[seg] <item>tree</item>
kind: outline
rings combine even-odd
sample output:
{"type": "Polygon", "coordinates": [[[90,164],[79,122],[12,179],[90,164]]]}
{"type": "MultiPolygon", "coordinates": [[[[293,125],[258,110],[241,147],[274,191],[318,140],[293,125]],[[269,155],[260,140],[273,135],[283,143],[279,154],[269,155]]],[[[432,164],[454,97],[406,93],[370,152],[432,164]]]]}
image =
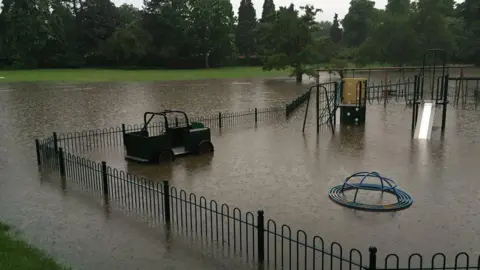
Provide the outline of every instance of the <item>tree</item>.
{"type": "Polygon", "coordinates": [[[375,15],[374,2],[369,0],[352,0],[350,3],[350,7],[348,12],[344,18],[342,22],[344,33],[343,38],[347,46],[358,46],[362,44],[367,38],[370,32],[371,28],[375,15]]]}
{"type": "Polygon", "coordinates": [[[301,80],[301,74],[312,74],[311,64],[326,63],[338,70],[350,63],[361,64],[383,63],[399,65],[406,64],[419,64],[426,49],[441,48],[446,50],[449,60],[458,63],[480,63],[480,0],[467,0],[455,5],[455,0],[387,0],[386,9],[375,9],[372,0],[350,0],[350,7],[345,17],[340,21],[336,13],[332,21],[314,21],[315,9],[296,10],[293,5],[276,10],[274,0],[264,0],[262,14],[258,23],[251,0],[241,0],[237,24],[229,0],[144,0],[144,7],[140,9],[125,4],[117,7],[109,0],[2,0],[0,10],[0,66],[17,68],[41,68],[82,67],[92,65],[117,66],[135,66],[173,68],[196,68],[231,64],[239,52],[248,57],[255,55],[260,56],[265,69],[292,69],[297,80],[301,80]]]}
{"type": "Polygon", "coordinates": [[[274,18],[275,12],[275,5],[273,0],[265,0],[263,6],[262,15],[260,21],[261,23],[265,23],[272,22],[276,19],[274,18]]]}
{"type": "Polygon", "coordinates": [[[109,62],[117,63],[119,65],[138,66],[143,58],[147,53],[151,40],[147,32],[142,28],[141,19],[141,12],[136,8],[131,5],[124,4],[118,8],[119,16],[119,24],[117,28],[110,38],[106,41],[105,54],[109,62]]]}
{"type": "Polygon", "coordinates": [[[78,67],[85,63],[82,62],[83,55],[78,53],[77,47],[78,39],[76,33],[77,26],[76,24],[74,15],[70,9],[60,0],[54,0],[51,7],[52,11],[48,21],[49,27],[51,31],[45,47],[42,66],[55,67],[61,66],[68,67],[78,67]]]}
{"type": "Polygon", "coordinates": [[[233,50],[234,31],[234,16],[231,4],[229,0],[192,0],[189,15],[189,19],[190,27],[189,32],[195,49],[194,54],[202,56],[204,60],[205,67],[210,68],[210,57],[212,54],[223,55],[231,54],[233,50]]]}
{"type": "Polygon", "coordinates": [[[340,27],[338,19],[338,14],[335,13],[334,18],[334,20],[329,33],[332,40],[335,44],[341,43],[340,42],[342,38],[342,30],[340,27]]]}
{"type": "Polygon", "coordinates": [[[421,46],[416,50],[422,52],[431,48],[440,48],[446,50],[449,55],[457,50],[456,49],[455,38],[449,26],[449,14],[451,14],[452,2],[449,0],[419,0],[417,6],[412,15],[413,28],[417,33],[421,46]]]}
{"type": "Polygon", "coordinates": [[[158,63],[168,63],[167,66],[172,62],[177,62],[186,54],[185,52],[190,43],[186,33],[190,25],[188,21],[189,13],[188,0],[146,0],[144,11],[142,18],[142,24],[141,28],[148,33],[150,42],[147,46],[147,53],[148,65],[158,65],[158,63]]]}
{"type": "Polygon", "coordinates": [[[48,0],[42,0],[34,1],[28,0],[18,0],[14,1],[3,1],[2,20],[5,26],[3,41],[4,54],[8,57],[8,62],[11,62],[14,67],[25,67],[34,68],[38,66],[38,61],[42,59],[42,53],[45,47],[47,39],[49,35],[49,24],[48,26],[49,9],[48,0]]]}
{"type": "Polygon", "coordinates": [[[450,26],[456,38],[456,43],[458,47],[458,59],[468,63],[474,63],[480,65],[480,2],[476,0],[465,0],[464,2],[457,5],[456,12],[457,16],[456,20],[452,20],[450,26]]]}
{"type": "Polygon", "coordinates": [[[388,0],[388,2],[386,6],[386,12],[390,14],[391,15],[405,15],[409,13],[410,9],[410,0],[388,0]]]}
{"type": "Polygon", "coordinates": [[[328,21],[319,21],[321,22],[316,22],[316,29],[317,29],[313,34],[314,38],[317,39],[325,37],[329,37],[330,30],[332,26],[332,22],[328,21]]]}
{"type": "Polygon", "coordinates": [[[106,57],[104,53],[105,43],[112,35],[116,29],[118,24],[118,10],[110,0],[85,0],[82,4],[77,16],[79,40],[81,53],[83,53],[87,62],[94,65],[101,65],[105,64],[106,57]]]}
{"type": "Polygon", "coordinates": [[[293,69],[291,76],[295,76],[297,82],[301,82],[303,74],[311,75],[317,77],[310,65],[317,64],[320,57],[317,49],[318,43],[315,42],[312,35],[317,29],[315,19],[316,14],[321,11],[309,5],[300,8],[304,11],[304,15],[300,16],[298,10],[297,11],[292,4],[288,8],[284,7],[280,8],[276,15],[277,18],[272,30],[273,46],[267,57],[263,67],[266,70],[279,69],[285,69],[289,67],[293,69]]]}
{"type": "Polygon", "coordinates": [[[275,15],[276,17],[275,5],[273,0],[265,0],[263,4],[262,15],[257,26],[258,27],[257,34],[257,53],[261,54],[265,58],[267,51],[272,49],[273,44],[271,38],[270,38],[275,20],[276,20],[275,15]]]}
{"type": "Polygon", "coordinates": [[[242,0],[239,8],[238,15],[238,23],[236,28],[236,32],[235,39],[238,52],[244,56],[248,59],[256,52],[256,35],[257,25],[256,12],[254,8],[251,0],[242,0]]]}

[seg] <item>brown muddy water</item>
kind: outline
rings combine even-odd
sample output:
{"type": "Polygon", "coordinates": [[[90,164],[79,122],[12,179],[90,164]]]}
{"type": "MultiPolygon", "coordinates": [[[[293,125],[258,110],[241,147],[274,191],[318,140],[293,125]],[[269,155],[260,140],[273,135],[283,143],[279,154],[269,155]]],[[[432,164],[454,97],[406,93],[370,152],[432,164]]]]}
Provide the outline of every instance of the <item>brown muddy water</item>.
{"type": "MultiPolygon", "coordinates": [[[[479,197],[478,158],[480,154],[480,111],[458,111],[449,107],[446,135],[443,141],[435,129],[432,142],[412,141],[410,137],[411,109],[399,104],[389,104],[385,110],[381,105],[368,106],[365,129],[337,129],[335,136],[327,131],[315,134],[311,116],[305,136],[301,134],[302,110],[295,114],[289,121],[266,125],[213,131],[213,140],[216,150],[212,158],[190,157],[179,159],[171,166],[153,168],[124,162],[122,149],[106,149],[83,154],[94,160],[106,160],[110,166],[144,175],[153,180],[169,178],[176,187],[249,211],[264,210],[267,217],[323,237],[328,242],[337,241],[347,248],[357,248],[365,252],[370,245],[376,245],[382,254],[392,252],[403,254],[417,252],[427,255],[437,252],[452,254],[462,251],[479,254],[479,197]],[[415,199],[414,206],[398,213],[366,213],[344,209],[330,201],[327,194],[329,188],[342,182],[345,177],[358,171],[377,171],[394,180],[415,199]]],[[[27,241],[45,250],[61,262],[71,265],[76,269],[204,269],[233,268],[212,261],[179,244],[166,243],[160,230],[153,231],[129,218],[115,212],[111,219],[105,217],[101,205],[80,193],[64,193],[55,185],[41,181],[36,165],[33,139],[49,135],[54,131],[62,132],[115,126],[122,123],[139,123],[142,113],[149,110],[180,109],[195,115],[207,115],[219,111],[235,111],[273,106],[290,100],[303,91],[307,85],[298,86],[287,79],[267,80],[205,81],[164,83],[46,84],[4,84],[0,86],[0,177],[0,219],[15,226],[27,241]]],[[[375,73],[371,79],[378,81],[384,79],[384,74],[375,73]]],[[[436,112],[436,126],[440,124],[440,111],[436,112]]]]}

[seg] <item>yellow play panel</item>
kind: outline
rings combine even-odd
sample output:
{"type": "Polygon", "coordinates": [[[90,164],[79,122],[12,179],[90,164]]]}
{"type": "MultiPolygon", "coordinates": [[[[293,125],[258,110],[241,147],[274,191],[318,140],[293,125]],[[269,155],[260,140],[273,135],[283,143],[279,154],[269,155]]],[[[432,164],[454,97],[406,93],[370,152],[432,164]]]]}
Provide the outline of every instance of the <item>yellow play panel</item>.
{"type": "Polygon", "coordinates": [[[343,104],[347,104],[351,105],[358,104],[363,104],[363,102],[360,102],[360,99],[365,100],[366,78],[344,78],[343,80],[342,103],[343,104]],[[361,87],[361,92],[360,90],[361,87]]]}

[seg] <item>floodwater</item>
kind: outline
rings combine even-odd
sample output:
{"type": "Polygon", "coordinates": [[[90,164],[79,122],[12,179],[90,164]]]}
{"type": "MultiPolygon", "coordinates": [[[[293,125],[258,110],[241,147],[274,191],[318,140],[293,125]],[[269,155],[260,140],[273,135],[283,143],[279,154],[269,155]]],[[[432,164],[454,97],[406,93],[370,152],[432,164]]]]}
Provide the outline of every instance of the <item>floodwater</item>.
{"type": "MultiPolygon", "coordinates": [[[[86,153],[91,159],[107,161],[110,166],[144,175],[153,180],[169,178],[175,186],[247,211],[264,210],[267,217],[320,236],[328,242],[337,241],[347,248],[356,248],[365,252],[370,245],[376,245],[381,254],[392,252],[402,254],[417,252],[428,255],[437,252],[452,254],[462,251],[476,254],[480,247],[478,240],[480,229],[476,225],[480,220],[478,203],[480,189],[477,158],[480,154],[480,111],[458,111],[449,107],[445,139],[441,139],[436,129],[430,142],[411,141],[410,133],[411,109],[399,104],[389,104],[386,109],[379,105],[368,106],[366,128],[338,128],[335,135],[325,131],[317,135],[314,131],[312,109],[305,136],[301,132],[303,111],[297,112],[289,121],[213,132],[213,140],[216,150],[212,159],[193,157],[178,159],[168,171],[125,162],[121,150],[111,149],[86,153]],[[416,200],[412,208],[396,213],[365,213],[342,208],[328,199],[328,189],[356,171],[377,171],[394,180],[416,200]]],[[[5,84],[0,86],[0,161],[0,219],[15,226],[29,242],[44,249],[58,260],[79,269],[157,269],[161,264],[166,269],[208,269],[226,267],[214,263],[181,244],[168,244],[159,229],[154,231],[121,214],[114,214],[110,220],[104,216],[101,205],[91,198],[78,193],[63,193],[56,185],[41,181],[36,165],[33,142],[35,138],[50,135],[52,131],[62,132],[115,126],[124,123],[139,123],[145,110],[182,109],[193,115],[208,115],[220,111],[239,111],[282,104],[300,94],[309,85],[298,86],[290,81],[276,79],[272,80],[203,81],[162,83],[96,84],[5,84]]],[[[381,81],[385,75],[372,72],[370,80],[381,81]]],[[[440,124],[440,111],[436,112],[436,127],[440,124]]],[[[479,76],[480,71],[468,71],[479,76]]]]}

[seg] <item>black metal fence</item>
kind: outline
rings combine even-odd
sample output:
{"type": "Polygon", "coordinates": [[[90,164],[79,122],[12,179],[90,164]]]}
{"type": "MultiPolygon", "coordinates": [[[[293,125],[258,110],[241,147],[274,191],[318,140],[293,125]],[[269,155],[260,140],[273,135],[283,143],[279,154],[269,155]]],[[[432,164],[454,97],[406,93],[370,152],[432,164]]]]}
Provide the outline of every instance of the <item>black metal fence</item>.
{"type": "MultiPolygon", "coordinates": [[[[108,128],[65,133],[54,133],[49,139],[56,143],[60,147],[71,153],[77,153],[94,149],[113,146],[123,146],[123,133],[139,131],[143,128],[144,124],[139,124],[127,125],[123,124],[120,126],[108,128]]],[[[213,129],[219,129],[251,124],[254,125],[271,121],[277,121],[281,119],[285,119],[285,107],[281,106],[277,107],[248,110],[250,111],[224,113],[220,112],[211,116],[201,117],[193,117],[188,120],[191,122],[202,122],[206,126],[213,129]]],[[[155,122],[148,125],[147,129],[151,135],[157,135],[165,131],[164,122],[155,122]]],[[[175,126],[186,125],[185,120],[177,118],[169,119],[175,126]]]]}
{"type": "Polygon", "coordinates": [[[400,79],[393,81],[368,82],[366,90],[366,100],[372,105],[375,101],[379,104],[382,103],[386,104],[392,102],[404,102],[408,105],[408,101],[412,99],[413,95],[414,80],[410,80],[410,78],[400,79]]]}
{"type": "Polygon", "coordinates": [[[286,105],[286,115],[287,117],[292,114],[295,110],[301,106],[308,100],[310,95],[310,91],[308,91],[300,95],[295,99],[291,102],[286,105]]]}
{"type": "Polygon", "coordinates": [[[461,109],[468,110],[468,109],[475,110],[480,109],[480,77],[465,77],[461,76],[459,77],[448,77],[452,84],[449,84],[449,93],[451,97],[451,101],[454,107],[461,109]]]}
{"type": "MultiPolygon", "coordinates": [[[[365,77],[368,81],[373,77],[383,77],[386,79],[383,81],[388,81],[388,77],[391,76],[406,78],[413,75],[411,73],[417,73],[421,72],[422,68],[426,71],[430,72],[434,70],[441,70],[443,66],[424,66],[426,67],[418,66],[405,66],[401,67],[387,67],[365,68],[349,68],[343,69],[344,77],[365,77]]],[[[447,65],[446,67],[447,73],[454,74],[462,74],[466,71],[473,70],[478,68],[472,65],[447,65]]],[[[318,70],[321,71],[328,71],[326,70],[318,70]]]]}
{"type": "Polygon", "coordinates": [[[36,140],[37,162],[43,173],[53,173],[60,176],[62,188],[80,189],[100,198],[108,208],[114,207],[129,214],[133,213],[149,223],[164,227],[166,232],[190,239],[194,243],[200,243],[203,250],[206,245],[220,254],[226,255],[234,260],[240,260],[250,266],[260,269],[365,269],[480,269],[480,257],[472,259],[465,253],[460,253],[455,256],[452,264],[447,264],[446,254],[441,253],[435,254],[430,260],[426,260],[418,253],[413,254],[403,261],[395,254],[389,254],[382,260],[377,260],[377,248],[370,247],[366,258],[359,249],[344,249],[340,244],[335,242],[328,244],[319,236],[308,236],[304,230],[294,230],[288,225],[277,224],[273,219],[267,219],[262,209],[255,212],[244,212],[239,209],[170,186],[168,182],[153,182],[144,178],[108,166],[106,162],[97,163],[64,151],[53,136],[42,140],[36,140]]]}

